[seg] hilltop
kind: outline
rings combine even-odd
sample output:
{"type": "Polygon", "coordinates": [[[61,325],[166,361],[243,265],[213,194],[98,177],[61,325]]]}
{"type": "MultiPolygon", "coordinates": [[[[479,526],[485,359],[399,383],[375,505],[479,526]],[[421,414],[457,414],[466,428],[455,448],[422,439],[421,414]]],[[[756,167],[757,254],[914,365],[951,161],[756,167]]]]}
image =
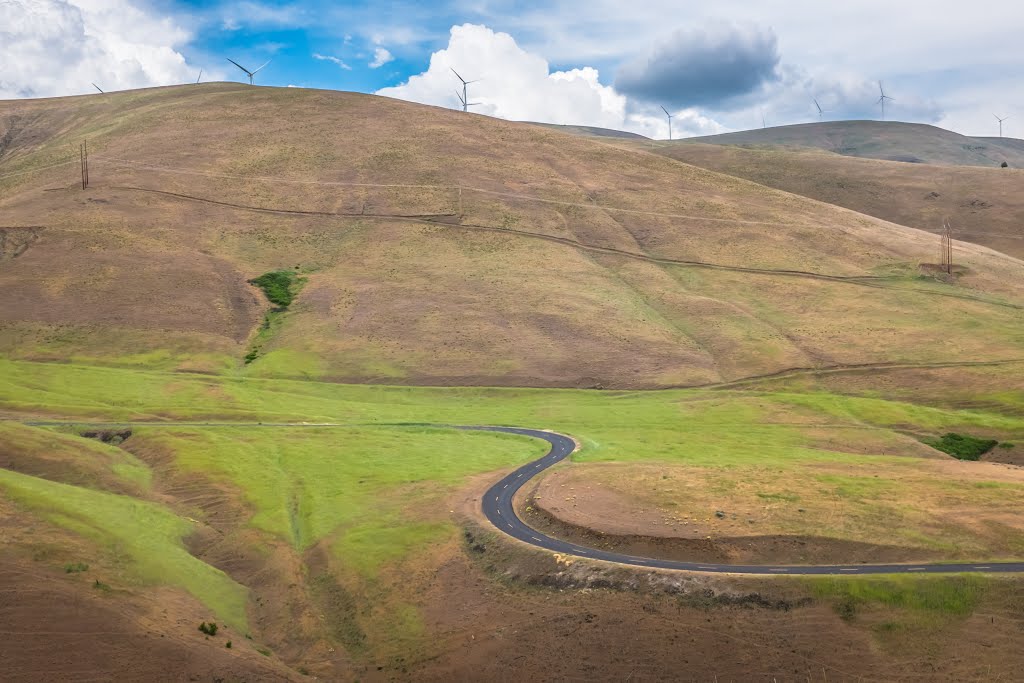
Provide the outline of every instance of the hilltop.
{"type": "Polygon", "coordinates": [[[648,140],[649,138],[640,134],[614,129],[590,126],[557,124],[536,122],[527,121],[529,124],[563,132],[588,137],[620,138],[624,139],[641,140],[648,140]]]}
{"type": "Polygon", "coordinates": [[[1024,141],[1011,138],[969,137],[933,126],[924,124],[872,121],[837,121],[791,125],[684,139],[674,144],[682,145],[695,143],[755,147],[783,147],[816,148],[846,156],[915,163],[976,166],[998,166],[1005,161],[1012,167],[1024,169],[1024,141]]]}
{"type": "Polygon", "coordinates": [[[957,275],[948,282],[934,272],[938,242],[933,235],[635,149],[522,124],[361,94],[207,84],[98,95],[0,104],[5,152],[0,161],[0,225],[5,226],[0,276],[0,353],[18,359],[67,361],[245,376],[287,376],[351,382],[628,388],[710,384],[796,368],[1017,357],[1021,344],[1024,263],[968,242],[956,244],[957,275]],[[280,270],[294,273],[295,297],[287,311],[276,311],[250,280],[280,270]],[[91,152],[89,190],[78,185],[78,145],[87,138],[91,152]]]}

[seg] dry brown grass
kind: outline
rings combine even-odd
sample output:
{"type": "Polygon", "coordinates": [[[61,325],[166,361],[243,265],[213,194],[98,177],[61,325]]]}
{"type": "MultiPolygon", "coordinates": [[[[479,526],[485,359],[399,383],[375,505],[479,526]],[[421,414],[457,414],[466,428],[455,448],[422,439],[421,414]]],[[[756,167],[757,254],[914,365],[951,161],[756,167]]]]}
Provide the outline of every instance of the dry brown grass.
{"type": "Polygon", "coordinates": [[[970,244],[957,243],[955,256],[965,271],[954,284],[919,278],[918,264],[935,260],[931,235],[650,154],[529,126],[361,95],[210,84],[87,97],[0,104],[0,122],[20,111],[9,150],[0,164],[0,176],[0,225],[40,227],[37,238],[15,258],[0,262],[0,352],[15,357],[366,382],[551,386],[651,387],[702,384],[796,367],[900,360],[921,362],[1014,357],[1021,347],[1024,263],[970,244]],[[271,270],[296,267],[308,276],[308,283],[288,314],[259,340],[263,356],[241,367],[266,302],[245,280],[271,270]],[[74,189],[76,166],[41,168],[71,155],[85,136],[93,149],[90,190],[74,189]],[[351,186],[338,183],[409,185],[416,187],[351,186]]]}
{"type": "MultiPolygon", "coordinates": [[[[1024,195],[1020,190],[1024,179],[1024,171],[1016,169],[942,166],[853,158],[821,151],[782,149],[747,149],[738,147],[692,143],[673,146],[659,146],[656,151],[689,164],[747,179],[760,184],[840,206],[896,223],[935,233],[941,232],[944,217],[951,221],[956,239],[977,243],[1019,258],[1024,257],[1024,195]]],[[[933,260],[938,261],[939,247],[936,239],[933,260]]]]}

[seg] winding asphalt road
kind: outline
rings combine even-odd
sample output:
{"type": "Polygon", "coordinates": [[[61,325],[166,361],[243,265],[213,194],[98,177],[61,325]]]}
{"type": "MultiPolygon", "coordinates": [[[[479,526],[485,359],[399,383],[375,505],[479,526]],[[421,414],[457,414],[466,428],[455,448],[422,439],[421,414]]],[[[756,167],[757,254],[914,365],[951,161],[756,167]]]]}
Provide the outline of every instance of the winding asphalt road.
{"type": "Polygon", "coordinates": [[[513,504],[513,498],[526,482],[539,473],[566,458],[575,450],[575,442],[567,436],[541,430],[507,427],[462,427],[462,429],[510,433],[541,439],[551,444],[551,449],[544,457],[523,466],[508,475],[492,486],[483,497],[482,506],[484,514],[495,527],[506,534],[531,545],[561,554],[642,567],[701,572],[768,575],[828,575],[861,574],[995,572],[1009,573],[1024,572],[1024,562],[994,562],[927,564],[792,565],[735,565],[688,562],[631,556],[587,547],[550,537],[530,527],[517,516],[513,504]]]}

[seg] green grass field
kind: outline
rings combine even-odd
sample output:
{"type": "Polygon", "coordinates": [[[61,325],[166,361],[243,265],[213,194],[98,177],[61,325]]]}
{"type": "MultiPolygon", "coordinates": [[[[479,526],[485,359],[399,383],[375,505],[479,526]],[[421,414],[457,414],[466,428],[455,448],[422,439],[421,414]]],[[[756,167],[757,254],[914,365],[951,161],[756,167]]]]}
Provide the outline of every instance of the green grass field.
{"type": "MultiPolygon", "coordinates": [[[[367,628],[379,634],[420,622],[401,591],[398,570],[434,548],[457,542],[459,531],[446,499],[472,475],[515,465],[542,454],[545,445],[530,439],[423,425],[496,424],[549,428],[576,436],[582,445],[572,464],[611,463],[664,466],[674,479],[716,482],[692,502],[711,505],[704,494],[726,489],[738,501],[762,493],[756,500],[773,509],[826,506],[831,513],[814,525],[782,511],[774,516],[778,533],[826,533],[854,539],[881,532],[897,518],[905,544],[943,551],[943,532],[926,513],[909,514],[925,492],[930,502],[965,507],[1005,504],[1024,495],[1024,485],[975,478],[966,486],[934,467],[937,460],[909,457],[925,447],[905,432],[936,435],[952,430],[1005,440],[1024,439],[1024,418],[996,412],[955,410],[818,391],[763,394],[757,390],[622,392],[572,390],[390,387],[230,377],[0,360],[0,410],[10,418],[67,423],[33,427],[0,422],[3,437],[30,453],[48,444],[100,463],[111,478],[132,486],[133,495],[110,494],[94,475],[74,485],[0,469],[0,490],[15,504],[86,537],[122,557],[125,570],[141,581],[181,586],[207,604],[222,621],[244,625],[246,589],[187,553],[182,539],[205,519],[203,509],[160,505],[146,493],[154,476],[144,463],[156,452],[181,476],[199,476],[235,493],[246,511],[242,525],[288,546],[300,556],[313,548],[327,549],[334,569],[359,599],[393,605],[392,616],[366,616],[367,628]],[[78,438],[76,422],[136,423],[125,450],[78,438]],[[344,426],[274,427],[274,422],[339,423],[344,426]],[[257,423],[247,427],[219,426],[231,422],[257,423]]],[[[1006,554],[1007,530],[965,546],[980,555],[1006,554]]],[[[665,482],[655,482],[647,499],[665,482]]]]}

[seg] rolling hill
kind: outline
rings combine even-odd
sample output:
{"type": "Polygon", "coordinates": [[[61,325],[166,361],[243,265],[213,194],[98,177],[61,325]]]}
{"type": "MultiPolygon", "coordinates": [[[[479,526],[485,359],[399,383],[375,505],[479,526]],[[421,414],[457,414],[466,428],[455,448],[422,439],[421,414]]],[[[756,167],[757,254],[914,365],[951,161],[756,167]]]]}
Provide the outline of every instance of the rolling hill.
{"type": "Polygon", "coordinates": [[[1018,258],[1024,258],[1024,170],[965,166],[955,167],[926,164],[910,164],[848,157],[812,149],[755,149],[735,146],[695,144],[661,145],[649,149],[686,163],[750,180],[760,184],[840,206],[889,221],[937,233],[941,232],[943,219],[949,219],[957,238],[989,247],[1018,258]]]}
{"type": "MultiPolygon", "coordinates": [[[[484,491],[547,451],[536,438],[452,426],[519,425],[569,434],[580,446],[567,461],[532,480],[516,514],[558,537],[654,557],[775,564],[896,562],[1001,561],[1024,554],[1024,448],[1024,261],[981,245],[957,241],[953,274],[936,269],[936,235],[686,162],[662,151],[725,150],[755,170],[784,159],[796,191],[809,171],[789,152],[764,152],[597,137],[351,93],[206,84],[82,97],[0,103],[0,610],[4,680],[442,681],[751,679],[908,680],[925,675],[944,680],[1011,680],[1024,665],[1016,624],[1024,608],[1024,582],[985,574],[796,577],[654,572],[543,551],[505,537],[480,509],[484,491]],[[952,433],[997,446],[964,462],[939,448],[952,433]],[[79,145],[89,141],[89,187],[81,188],[79,145]]],[[[897,171],[924,167],[843,158],[892,177],[877,209],[917,189],[897,171]]],[[[975,174],[978,191],[1001,187],[975,174]]],[[[865,202],[878,189],[843,195],[865,202]]]]}
{"type": "Polygon", "coordinates": [[[1024,169],[1024,141],[1011,138],[969,137],[926,124],[857,120],[801,124],[744,131],[685,139],[674,144],[682,145],[695,143],[760,147],[785,147],[816,148],[847,156],[915,163],[976,166],[998,166],[1005,161],[1012,167],[1024,169]]]}
{"type": "Polygon", "coordinates": [[[0,263],[0,353],[15,359],[70,361],[208,373],[405,384],[621,387],[626,388],[709,384],[795,368],[891,363],[937,363],[1017,357],[1024,339],[1024,262],[968,243],[956,244],[957,275],[948,280],[936,275],[937,238],[930,234],[652,154],[532,126],[351,93],[206,84],[0,105],[6,147],[0,162],[0,211],[4,256],[0,263]],[[301,291],[287,312],[275,312],[249,279],[283,270],[298,274],[301,291]],[[79,185],[78,145],[89,139],[90,188],[79,185]]]}

